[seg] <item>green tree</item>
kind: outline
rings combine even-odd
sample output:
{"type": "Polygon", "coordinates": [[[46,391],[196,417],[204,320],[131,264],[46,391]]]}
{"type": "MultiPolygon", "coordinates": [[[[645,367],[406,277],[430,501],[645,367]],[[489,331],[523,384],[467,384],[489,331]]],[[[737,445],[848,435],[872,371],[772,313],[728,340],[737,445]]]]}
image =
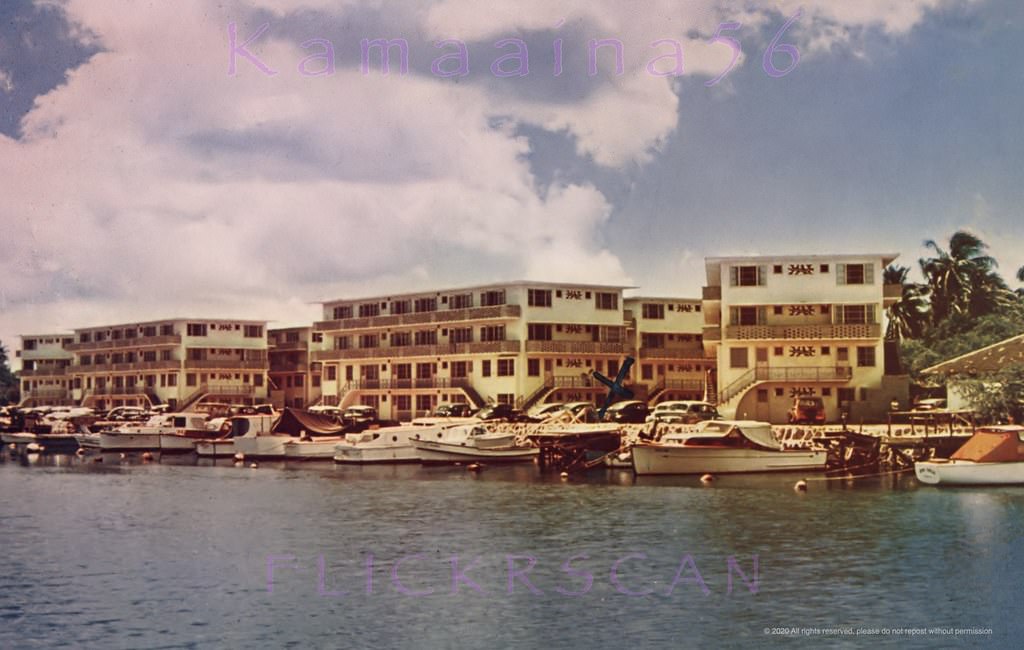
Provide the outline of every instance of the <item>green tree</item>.
{"type": "Polygon", "coordinates": [[[996,271],[998,264],[994,258],[986,254],[988,246],[976,235],[963,231],[956,231],[950,239],[948,250],[943,249],[933,240],[924,241],[924,245],[935,252],[935,257],[919,259],[919,263],[929,289],[932,325],[936,325],[955,314],[983,315],[1009,303],[1014,297],[996,271]]]}
{"type": "Polygon", "coordinates": [[[929,320],[930,306],[927,286],[908,281],[909,267],[890,265],[883,270],[883,280],[885,284],[897,284],[902,286],[901,298],[896,302],[887,308],[888,323],[885,336],[890,340],[901,340],[920,337],[929,320]]]}
{"type": "Polygon", "coordinates": [[[7,351],[2,342],[0,342],[0,405],[4,405],[14,403],[18,403],[20,395],[19,386],[19,382],[9,367],[7,351]]]}
{"type": "Polygon", "coordinates": [[[990,422],[1009,422],[1011,419],[1017,423],[1021,423],[1024,416],[1024,364],[1014,363],[1006,366],[997,371],[977,376],[957,383],[957,389],[964,398],[983,419],[990,422]]]}

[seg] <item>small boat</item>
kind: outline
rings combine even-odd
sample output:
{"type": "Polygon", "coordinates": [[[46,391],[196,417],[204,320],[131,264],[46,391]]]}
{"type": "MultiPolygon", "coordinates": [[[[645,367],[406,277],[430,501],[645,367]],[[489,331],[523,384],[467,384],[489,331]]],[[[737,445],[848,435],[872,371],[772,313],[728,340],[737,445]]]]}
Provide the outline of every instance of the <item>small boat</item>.
{"type": "MultiPolygon", "coordinates": [[[[230,457],[238,453],[250,454],[255,457],[260,457],[260,452],[277,450],[280,444],[292,437],[285,435],[281,441],[272,432],[275,416],[260,414],[229,417],[223,420],[216,432],[209,432],[206,438],[195,440],[195,450],[199,457],[230,457]],[[245,440],[240,447],[236,442],[240,440],[245,440]]],[[[283,457],[283,447],[282,449],[279,457],[283,457]]]]}
{"type": "Polygon", "coordinates": [[[438,432],[433,436],[426,433],[413,437],[411,442],[418,452],[421,462],[426,463],[447,463],[477,461],[496,462],[507,462],[530,461],[539,454],[539,448],[515,446],[515,435],[508,432],[490,432],[482,425],[460,425],[438,432]]]}
{"type": "Polygon", "coordinates": [[[344,436],[310,436],[306,435],[286,441],[283,447],[285,460],[332,460],[335,454],[335,449],[338,444],[344,441],[344,436]]]}
{"type": "Polygon", "coordinates": [[[342,441],[335,445],[334,461],[338,463],[388,463],[421,462],[419,453],[412,443],[413,436],[429,438],[452,425],[443,424],[425,425],[414,423],[410,425],[369,429],[356,433],[348,433],[342,441]]]}
{"type": "Polygon", "coordinates": [[[104,451],[123,451],[160,450],[168,452],[185,452],[194,450],[194,440],[210,435],[206,428],[206,415],[198,413],[170,413],[155,416],[142,425],[128,424],[100,433],[100,448],[104,451]]]}
{"type": "Polygon", "coordinates": [[[920,482],[931,485],[1024,485],[1024,427],[1013,425],[980,427],[970,439],[947,459],[934,458],[927,461],[915,462],[915,475],[920,482]]]}
{"type": "Polygon", "coordinates": [[[639,441],[632,448],[633,467],[637,475],[750,473],[801,470],[824,471],[828,453],[823,449],[786,450],[775,437],[769,423],[752,421],[711,420],[700,423],[694,431],[667,434],[660,442],[639,441]]]}

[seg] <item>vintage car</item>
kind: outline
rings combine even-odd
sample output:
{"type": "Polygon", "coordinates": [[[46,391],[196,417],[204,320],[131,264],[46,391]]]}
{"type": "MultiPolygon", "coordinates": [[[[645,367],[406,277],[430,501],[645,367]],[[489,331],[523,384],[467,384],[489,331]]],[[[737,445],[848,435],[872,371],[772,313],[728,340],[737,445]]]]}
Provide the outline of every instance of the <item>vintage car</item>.
{"type": "Polygon", "coordinates": [[[792,406],[788,414],[788,422],[795,424],[824,424],[826,419],[824,403],[822,397],[812,396],[800,396],[795,398],[792,406]]]}

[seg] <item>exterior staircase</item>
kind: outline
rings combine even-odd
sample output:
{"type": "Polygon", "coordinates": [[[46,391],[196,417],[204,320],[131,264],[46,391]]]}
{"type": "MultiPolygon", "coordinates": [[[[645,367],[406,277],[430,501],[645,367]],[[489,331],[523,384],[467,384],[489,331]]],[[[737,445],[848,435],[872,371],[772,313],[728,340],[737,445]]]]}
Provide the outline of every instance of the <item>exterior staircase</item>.
{"type": "Polygon", "coordinates": [[[547,375],[541,386],[536,389],[533,393],[518,401],[517,408],[524,412],[528,411],[534,405],[544,401],[555,389],[553,376],[547,375]]]}

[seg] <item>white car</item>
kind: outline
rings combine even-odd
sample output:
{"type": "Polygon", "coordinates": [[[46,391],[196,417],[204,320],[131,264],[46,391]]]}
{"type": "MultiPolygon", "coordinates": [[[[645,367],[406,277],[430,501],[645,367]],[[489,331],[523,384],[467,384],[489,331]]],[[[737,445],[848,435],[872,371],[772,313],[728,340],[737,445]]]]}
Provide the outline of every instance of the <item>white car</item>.
{"type": "Polygon", "coordinates": [[[685,400],[678,400],[658,403],[645,421],[649,422],[678,423],[691,424],[706,420],[720,419],[716,407],[708,402],[685,400]]]}
{"type": "Polygon", "coordinates": [[[561,410],[565,405],[562,403],[554,402],[552,403],[543,403],[533,407],[528,412],[528,416],[535,419],[544,419],[552,415],[561,410]]]}

